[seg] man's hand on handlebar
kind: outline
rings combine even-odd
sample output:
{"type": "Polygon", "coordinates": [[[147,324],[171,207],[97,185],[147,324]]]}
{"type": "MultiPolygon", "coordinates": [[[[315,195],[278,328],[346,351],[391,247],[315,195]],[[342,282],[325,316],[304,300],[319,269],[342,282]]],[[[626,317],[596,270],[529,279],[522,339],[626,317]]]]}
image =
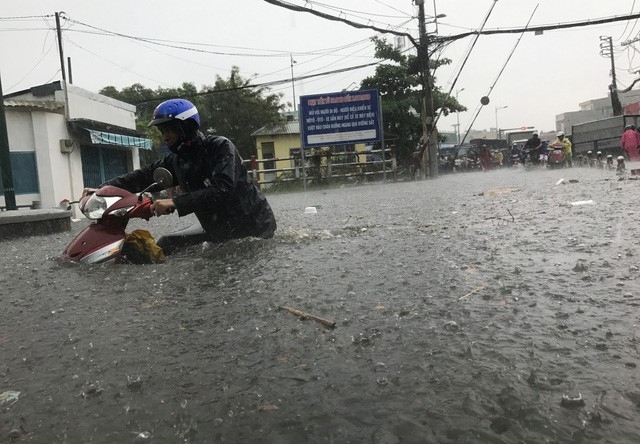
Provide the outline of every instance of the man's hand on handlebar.
{"type": "Polygon", "coordinates": [[[157,216],[173,213],[175,209],[175,205],[172,199],[168,198],[166,199],[159,199],[154,202],[151,206],[151,210],[154,215],[157,216]]]}
{"type": "Polygon", "coordinates": [[[96,192],[96,189],[94,188],[84,188],[81,197],[85,197],[92,194],[96,192]]]}

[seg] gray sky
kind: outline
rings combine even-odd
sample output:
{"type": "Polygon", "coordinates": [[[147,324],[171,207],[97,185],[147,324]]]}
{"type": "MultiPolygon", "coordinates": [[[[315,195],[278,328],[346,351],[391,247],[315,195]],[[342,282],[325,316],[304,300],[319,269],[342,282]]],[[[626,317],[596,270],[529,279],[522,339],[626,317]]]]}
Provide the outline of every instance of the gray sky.
{"type": "MultiPolygon", "coordinates": [[[[291,55],[296,62],[293,66],[294,77],[320,73],[374,62],[372,45],[369,39],[377,33],[275,6],[260,0],[156,1],[21,0],[3,3],[0,25],[0,72],[4,94],[60,79],[54,12],[65,11],[63,38],[65,57],[71,57],[74,85],[94,91],[110,84],[118,88],[140,83],[150,88],[179,86],[183,81],[192,82],[198,87],[214,84],[216,74],[226,78],[232,65],[237,65],[245,77],[254,76],[254,83],[291,79],[291,55]],[[119,36],[113,33],[152,40],[156,43],[119,36]]],[[[524,35],[490,95],[491,103],[482,109],[473,129],[488,129],[496,126],[496,114],[500,128],[531,126],[547,131],[555,129],[555,115],[579,109],[579,103],[606,95],[610,82],[610,59],[600,55],[600,36],[612,36],[614,44],[615,62],[619,89],[628,86],[637,76],[634,72],[640,69],[640,55],[636,57],[636,44],[622,46],[622,42],[639,37],[640,24],[633,21],[524,35]]],[[[640,0],[618,0],[611,2],[596,0],[497,0],[485,29],[524,27],[535,10],[530,26],[555,24],[624,15],[640,11],[640,0]]],[[[470,110],[459,115],[461,132],[465,132],[471,123],[481,97],[488,93],[521,34],[480,36],[455,86],[459,99],[470,110]]],[[[360,23],[398,30],[418,37],[417,10],[411,0],[287,0],[292,3],[360,23]]],[[[454,35],[479,28],[495,0],[435,0],[435,13],[447,15],[438,21],[437,33],[442,36],[454,35]]],[[[375,69],[370,67],[295,82],[295,96],[341,91],[352,88],[375,69]]],[[[436,72],[437,84],[448,92],[474,39],[469,37],[447,45],[439,55],[451,59],[452,64],[436,72]]],[[[284,94],[283,102],[292,102],[293,88],[289,82],[271,89],[284,94]]],[[[441,131],[453,131],[457,116],[441,117],[438,125],[441,131]]],[[[434,0],[425,0],[426,14],[434,16],[434,0]]],[[[429,23],[426,30],[436,32],[435,24],[429,23]]]]}

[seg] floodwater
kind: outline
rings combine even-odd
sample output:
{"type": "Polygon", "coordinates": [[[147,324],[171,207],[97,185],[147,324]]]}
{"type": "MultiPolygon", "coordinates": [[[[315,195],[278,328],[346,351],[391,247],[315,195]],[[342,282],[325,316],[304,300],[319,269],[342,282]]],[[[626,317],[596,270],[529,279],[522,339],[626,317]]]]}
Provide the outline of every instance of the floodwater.
{"type": "MultiPolygon", "coordinates": [[[[429,181],[402,182],[268,196],[280,225],[274,240],[247,239],[219,245],[204,244],[170,256],[165,264],[81,266],[59,262],[58,255],[87,221],[75,222],[71,232],[0,243],[0,282],[3,308],[0,314],[0,441],[43,443],[419,443],[640,443],[640,397],[638,319],[640,300],[637,217],[640,183],[631,175],[620,181],[613,171],[575,168],[551,171],[506,170],[448,175],[429,181]],[[278,307],[287,306],[337,323],[334,330],[278,307]],[[306,206],[316,206],[317,214],[304,214],[306,206]]],[[[150,230],[156,237],[193,221],[172,215],[130,225],[150,230]]]]}

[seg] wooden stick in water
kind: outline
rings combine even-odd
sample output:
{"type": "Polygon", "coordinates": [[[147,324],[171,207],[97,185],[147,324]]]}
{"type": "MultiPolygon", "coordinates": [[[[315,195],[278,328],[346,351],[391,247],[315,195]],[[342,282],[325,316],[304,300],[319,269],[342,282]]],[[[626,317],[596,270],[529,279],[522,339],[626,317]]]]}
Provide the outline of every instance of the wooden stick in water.
{"type": "Polygon", "coordinates": [[[298,310],[290,307],[284,306],[280,306],[277,308],[285,310],[303,319],[308,319],[313,320],[320,323],[328,328],[335,328],[335,322],[315,316],[298,310]]]}

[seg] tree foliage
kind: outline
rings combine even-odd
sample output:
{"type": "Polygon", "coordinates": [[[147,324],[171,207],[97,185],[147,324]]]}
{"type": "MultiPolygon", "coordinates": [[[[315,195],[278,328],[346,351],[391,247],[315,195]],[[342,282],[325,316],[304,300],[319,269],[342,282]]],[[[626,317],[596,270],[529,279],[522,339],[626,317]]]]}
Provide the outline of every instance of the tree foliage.
{"type": "Polygon", "coordinates": [[[137,129],[143,132],[153,141],[155,154],[145,160],[150,161],[161,156],[156,150],[161,144],[161,137],[157,128],[147,126],[150,121],[155,107],[164,100],[180,97],[191,101],[198,109],[201,120],[201,128],[203,132],[225,136],[235,144],[243,158],[247,158],[256,153],[255,142],[251,134],[266,124],[281,121],[280,112],[285,107],[280,102],[282,95],[270,93],[267,87],[250,87],[250,80],[241,76],[238,67],[234,66],[227,80],[217,75],[213,86],[203,86],[199,91],[194,84],[185,82],[178,88],[160,88],[153,90],[137,83],[119,90],[112,86],[107,86],[98,91],[104,95],[136,106],[137,129]]]}
{"type": "Polygon", "coordinates": [[[263,126],[281,121],[280,111],[284,110],[284,104],[279,103],[283,95],[270,93],[268,87],[250,87],[250,80],[242,77],[239,72],[239,68],[234,66],[227,80],[217,75],[215,83],[212,87],[204,87],[202,93],[198,96],[197,105],[201,113],[203,129],[212,133],[222,135],[231,139],[238,148],[242,156],[246,158],[256,152],[254,139],[251,134],[263,126]]]}
{"type": "MultiPolygon", "coordinates": [[[[361,89],[378,89],[382,97],[382,112],[384,125],[385,139],[390,144],[396,144],[398,160],[403,163],[408,163],[423,134],[420,113],[422,109],[422,91],[418,55],[405,54],[385,41],[375,36],[372,40],[376,46],[375,57],[392,63],[382,63],[377,67],[374,75],[363,80],[361,84],[361,89]]],[[[466,111],[465,107],[461,106],[455,98],[444,92],[438,87],[432,87],[432,94],[435,113],[447,115],[451,112],[466,111]]],[[[435,59],[430,61],[429,66],[433,83],[435,84],[435,72],[438,67],[450,63],[449,59],[435,59]]]]}

